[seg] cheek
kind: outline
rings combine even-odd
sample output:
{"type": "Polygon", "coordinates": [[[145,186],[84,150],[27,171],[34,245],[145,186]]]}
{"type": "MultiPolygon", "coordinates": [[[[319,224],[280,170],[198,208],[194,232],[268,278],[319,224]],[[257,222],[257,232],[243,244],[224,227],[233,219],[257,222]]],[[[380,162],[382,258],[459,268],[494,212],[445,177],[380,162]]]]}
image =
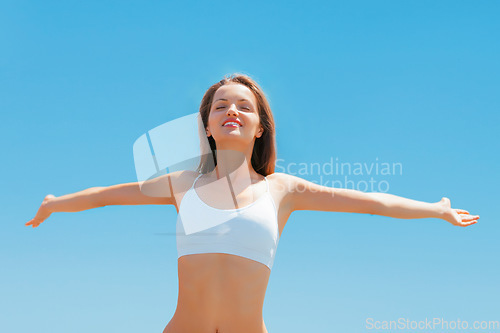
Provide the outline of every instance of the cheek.
{"type": "Polygon", "coordinates": [[[207,119],[208,126],[212,127],[214,126],[216,122],[215,117],[213,112],[210,112],[209,116],[208,117],[208,121],[207,119]]]}
{"type": "Polygon", "coordinates": [[[216,115],[211,115],[213,116],[209,117],[209,123],[212,128],[218,127],[220,120],[216,115]]]}

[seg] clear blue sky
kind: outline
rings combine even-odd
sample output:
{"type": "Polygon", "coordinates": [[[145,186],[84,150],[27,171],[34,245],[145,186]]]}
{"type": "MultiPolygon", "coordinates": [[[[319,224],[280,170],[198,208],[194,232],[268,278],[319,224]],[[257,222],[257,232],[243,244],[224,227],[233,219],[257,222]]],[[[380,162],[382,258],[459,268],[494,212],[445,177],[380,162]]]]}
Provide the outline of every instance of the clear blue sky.
{"type": "Polygon", "coordinates": [[[358,184],[372,180],[389,186],[389,193],[431,203],[449,196],[453,208],[463,208],[482,216],[478,224],[464,229],[437,219],[406,220],[359,214],[323,212],[293,212],[280,241],[264,304],[264,320],[270,333],[319,332],[368,332],[365,320],[420,320],[437,317],[449,321],[499,320],[500,271],[499,254],[498,188],[500,89],[499,1],[398,1],[250,2],[84,1],[4,1],[0,5],[0,131],[3,145],[0,222],[0,332],[161,332],[173,315],[177,299],[177,254],[174,233],[176,213],[174,206],[112,206],[76,213],[55,213],[38,228],[25,227],[46,194],[63,195],[96,186],[107,186],[136,180],[132,148],[134,141],[147,131],[163,123],[197,111],[204,90],[227,74],[239,71],[253,76],[268,95],[276,121],[279,165],[339,162],[350,163],[402,163],[401,174],[324,175],[311,172],[297,176],[316,182],[349,179],[358,184]]]}

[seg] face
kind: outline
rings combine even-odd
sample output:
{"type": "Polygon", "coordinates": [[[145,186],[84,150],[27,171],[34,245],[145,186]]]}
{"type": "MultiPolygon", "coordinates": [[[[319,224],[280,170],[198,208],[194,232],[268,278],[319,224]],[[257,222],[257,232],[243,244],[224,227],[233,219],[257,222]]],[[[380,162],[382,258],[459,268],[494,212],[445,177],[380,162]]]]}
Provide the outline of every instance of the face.
{"type": "Polygon", "coordinates": [[[215,92],[209,115],[207,131],[207,137],[212,136],[217,143],[217,149],[243,149],[254,142],[255,138],[259,138],[263,134],[263,129],[260,124],[260,118],[258,113],[257,102],[255,97],[251,90],[242,84],[232,83],[222,86],[215,92]]]}

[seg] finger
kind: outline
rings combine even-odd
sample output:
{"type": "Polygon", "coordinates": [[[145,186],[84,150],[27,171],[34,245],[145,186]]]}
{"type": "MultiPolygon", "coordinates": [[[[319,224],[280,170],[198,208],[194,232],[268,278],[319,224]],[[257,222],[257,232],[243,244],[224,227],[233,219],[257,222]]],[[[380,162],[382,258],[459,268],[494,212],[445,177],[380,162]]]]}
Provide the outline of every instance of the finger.
{"type": "Polygon", "coordinates": [[[469,223],[465,223],[461,226],[465,226],[463,227],[468,226],[478,223],[477,222],[477,221],[474,221],[469,223]]]}
{"type": "Polygon", "coordinates": [[[472,221],[470,222],[459,222],[455,224],[456,226],[465,227],[470,225],[475,224],[478,222],[476,221],[472,221]]]}
{"type": "Polygon", "coordinates": [[[479,216],[477,215],[469,215],[461,214],[460,216],[462,220],[462,221],[466,221],[475,220],[479,219],[479,216]]]}
{"type": "Polygon", "coordinates": [[[460,214],[471,214],[467,211],[462,209],[455,209],[456,212],[460,214]]]}
{"type": "Polygon", "coordinates": [[[461,223],[468,225],[473,224],[478,222],[477,219],[478,218],[473,217],[472,218],[462,219],[461,223]]]}
{"type": "Polygon", "coordinates": [[[34,218],[32,219],[25,224],[27,226],[32,225],[37,222],[36,218],[34,218]]]}

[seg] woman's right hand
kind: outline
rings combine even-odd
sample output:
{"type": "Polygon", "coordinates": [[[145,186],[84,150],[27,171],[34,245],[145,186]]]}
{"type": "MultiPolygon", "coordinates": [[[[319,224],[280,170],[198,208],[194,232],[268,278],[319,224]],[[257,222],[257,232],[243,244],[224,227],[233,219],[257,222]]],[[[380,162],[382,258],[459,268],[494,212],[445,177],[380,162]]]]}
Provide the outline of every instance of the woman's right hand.
{"type": "Polygon", "coordinates": [[[29,226],[30,224],[33,228],[37,227],[49,217],[52,213],[52,212],[47,209],[46,203],[50,200],[56,197],[52,194],[48,194],[44,199],[35,217],[25,224],[25,226],[29,226]]]}

